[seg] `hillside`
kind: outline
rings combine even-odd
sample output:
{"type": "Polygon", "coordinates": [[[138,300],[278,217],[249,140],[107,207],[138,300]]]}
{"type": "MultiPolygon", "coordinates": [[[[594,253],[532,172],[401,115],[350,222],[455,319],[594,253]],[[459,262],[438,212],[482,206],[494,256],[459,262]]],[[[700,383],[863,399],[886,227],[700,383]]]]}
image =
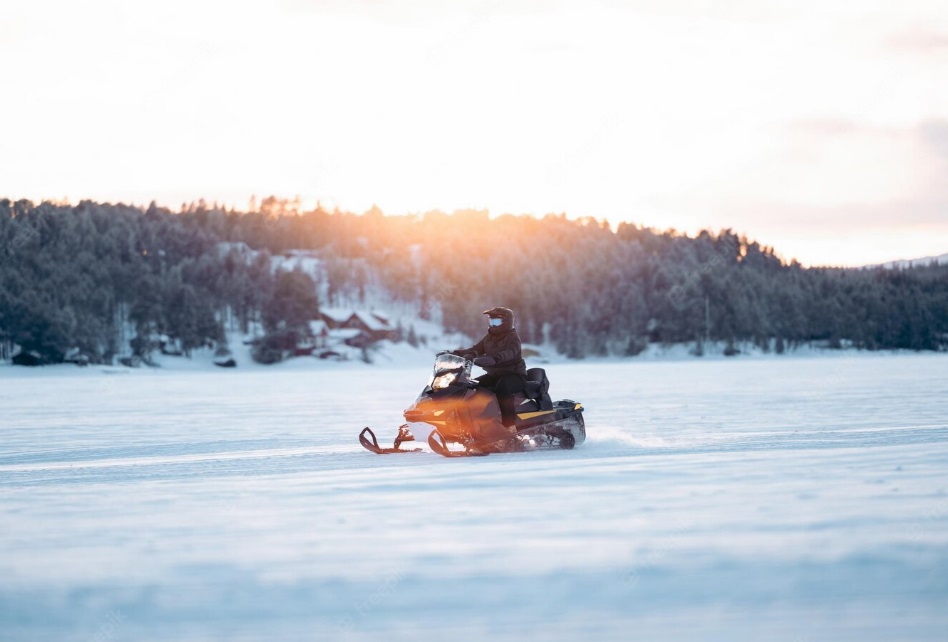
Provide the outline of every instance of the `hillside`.
{"type": "Polygon", "coordinates": [[[265,361],[292,344],[324,307],[379,308],[395,319],[406,319],[397,339],[409,341],[412,319],[432,323],[448,332],[474,336],[482,332],[482,309],[504,304],[516,310],[523,341],[547,346],[569,357],[638,355],[650,345],[688,344],[697,355],[710,343],[724,344],[729,353],[744,343],[780,353],[805,345],[878,349],[943,350],[948,348],[948,265],[916,265],[901,269],[806,268],[783,260],[774,250],[727,230],[689,236],[622,223],[616,230],[595,219],[569,220],[565,215],[489,217],[485,211],[431,212],[416,216],[384,216],[377,209],[363,215],[319,210],[298,212],[287,202],[269,198],[254,212],[227,211],[197,203],[174,213],[165,209],[83,202],[77,205],[0,200],[0,342],[7,353],[15,343],[49,364],[80,352],[93,362],[110,362],[125,355],[147,357],[165,336],[184,354],[202,347],[224,348],[229,336],[255,334],[268,337],[259,355],[265,361]]]}
{"type": "Polygon", "coordinates": [[[927,266],[932,264],[941,265],[948,265],[948,253],[937,256],[932,256],[915,259],[905,260],[899,260],[885,263],[880,266],[870,266],[873,267],[896,268],[906,268],[922,266],[927,266]]]}

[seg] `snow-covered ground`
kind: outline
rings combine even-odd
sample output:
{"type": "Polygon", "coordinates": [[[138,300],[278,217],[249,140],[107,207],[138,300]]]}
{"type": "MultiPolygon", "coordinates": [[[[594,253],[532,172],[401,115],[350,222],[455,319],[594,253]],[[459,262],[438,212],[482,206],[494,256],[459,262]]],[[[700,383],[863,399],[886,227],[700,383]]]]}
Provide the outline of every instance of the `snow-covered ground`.
{"type": "Polygon", "coordinates": [[[0,637],[4,640],[765,640],[943,640],[948,630],[948,355],[848,354],[832,358],[783,358],[564,363],[547,364],[554,396],[584,402],[589,438],[577,449],[451,460],[428,453],[380,457],[360,449],[355,436],[367,424],[389,439],[428,375],[426,365],[371,367],[359,363],[232,370],[0,369],[0,637]]]}

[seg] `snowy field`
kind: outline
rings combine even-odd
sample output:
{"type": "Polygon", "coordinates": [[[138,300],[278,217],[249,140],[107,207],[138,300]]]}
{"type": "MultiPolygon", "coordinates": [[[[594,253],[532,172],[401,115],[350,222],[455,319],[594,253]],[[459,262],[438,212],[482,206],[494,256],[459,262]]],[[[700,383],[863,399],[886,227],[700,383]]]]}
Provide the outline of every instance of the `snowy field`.
{"type": "Polygon", "coordinates": [[[589,439],[578,449],[450,460],[428,453],[381,457],[360,449],[356,436],[368,424],[387,442],[429,374],[427,365],[405,368],[347,365],[191,372],[0,368],[0,639],[5,640],[676,640],[945,640],[948,635],[948,355],[841,355],[834,357],[549,364],[553,398],[572,398],[585,404],[589,439]]]}

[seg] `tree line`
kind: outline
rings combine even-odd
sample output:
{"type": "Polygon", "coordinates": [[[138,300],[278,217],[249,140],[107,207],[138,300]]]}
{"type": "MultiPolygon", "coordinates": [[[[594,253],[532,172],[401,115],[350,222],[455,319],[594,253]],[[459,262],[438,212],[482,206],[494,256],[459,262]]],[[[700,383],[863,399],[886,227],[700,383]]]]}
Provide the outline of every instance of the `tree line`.
{"type": "Polygon", "coordinates": [[[107,362],[130,349],[146,356],[158,334],[174,337],[185,350],[223,343],[227,329],[263,328],[270,336],[305,326],[320,304],[365,299],[374,291],[443,323],[446,330],[477,336],[484,330],[480,311],[500,304],[513,308],[525,343],[549,343],[568,356],[636,355],[650,343],[692,343],[698,353],[709,340],[734,347],[746,342],[779,352],[805,344],[868,349],[948,350],[948,266],[934,265],[895,269],[805,268],[730,230],[687,235],[622,223],[615,229],[596,219],[571,220],[564,215],[489,217],[486,211],[433,212],[407,216],[385,216],[376,208],[361,215],[318,208],[302,211],[296,202],[269,197],[243,212],[195,202],[173,211],[151,204],[148,208],[84,201],[76,205],[0,200],[0,341],[14,342],[54,363],[77,347],[95,361],[107,362]],[[302,249],[319,258],[317,272],[274,270],[272,257],[302,249]],[[232,249],[247,246],[250,255],[232,249]]]}
{"type": "Polygon", "coordinates": [[[110,363],[117,355],[134,354],[147,358],[165,336],[186,354],[196,348],[222,346],[227,328],[248,330],[254,324],[273,332],[299,325],[316,315],[315,283],[310,275],[300,272],[274,272],[268,252],[258,253],[250,260],[221,246],[221,240],[200,212],[173,213],[154,204],[146,209],[84,201],[76,205],[0,200],[0,340],[20,345],[26,351],[37,354],[43,363],[61,362],[70,351],[79,351],[94,362],[110,363]]]}

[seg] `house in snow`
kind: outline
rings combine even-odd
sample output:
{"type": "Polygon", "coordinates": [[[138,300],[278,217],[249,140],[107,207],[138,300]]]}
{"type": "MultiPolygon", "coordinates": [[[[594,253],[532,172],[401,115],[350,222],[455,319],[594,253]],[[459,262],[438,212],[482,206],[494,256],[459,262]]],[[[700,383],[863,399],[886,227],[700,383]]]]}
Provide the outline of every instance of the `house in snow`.
{"type": "Polygon", "coordinates": [[[357,328],[362,332],[371,343],[387,339],[393,341],[397,339],[397,332],[390,325],[387,321],[383,321],[382,318],[371,313],[357,312],[353,312],[349,319],[345,322],[344,327],[349,328],[357,328]]]}
{"type": "Polygon", "coordinates": [[[309,356],[320,350],[327,348],[330,342],[330,337],[329,330],[325,322],[321,320],[311,320],[309,324],[307,332],[296,337],[295,347],[293,349],[294,356],[309,356]]]}
{"type": "Polygon", "coordinates": [[[321,308],[319,311],[320,318],[325,323],[328,330],[333,330],[345,327],[345,324],[353,314],[352,310],[336,308],[321,308]]]}
{"type": "Polygon", "coordinates": [[[387,316],[381,313],[357,311],[330,308],[320,309],[320,316],[329,331],[330,337],[338,340],[345,334],[345,344],[361,347],[383,340],[397,340],[398,336],[397,330],[392,326],[387,316]],[[347,333],[339,333],[345,329],[347,333]]]}
{"type": "Polygon", "coordinates": [[[325,321],[321,320],[310,320],[309,327],[310,332],[314,344],[316,348],[325,348],[328,344],[329,328],[325,321]]]}
{"type": "Polygon", "coordinates": [[[336,345],[343,344],[359,348],[365,347],[370,343],[360,330],[356,328],[339,328],[328,331],[328,338],[330,345],[336,345]]]}

